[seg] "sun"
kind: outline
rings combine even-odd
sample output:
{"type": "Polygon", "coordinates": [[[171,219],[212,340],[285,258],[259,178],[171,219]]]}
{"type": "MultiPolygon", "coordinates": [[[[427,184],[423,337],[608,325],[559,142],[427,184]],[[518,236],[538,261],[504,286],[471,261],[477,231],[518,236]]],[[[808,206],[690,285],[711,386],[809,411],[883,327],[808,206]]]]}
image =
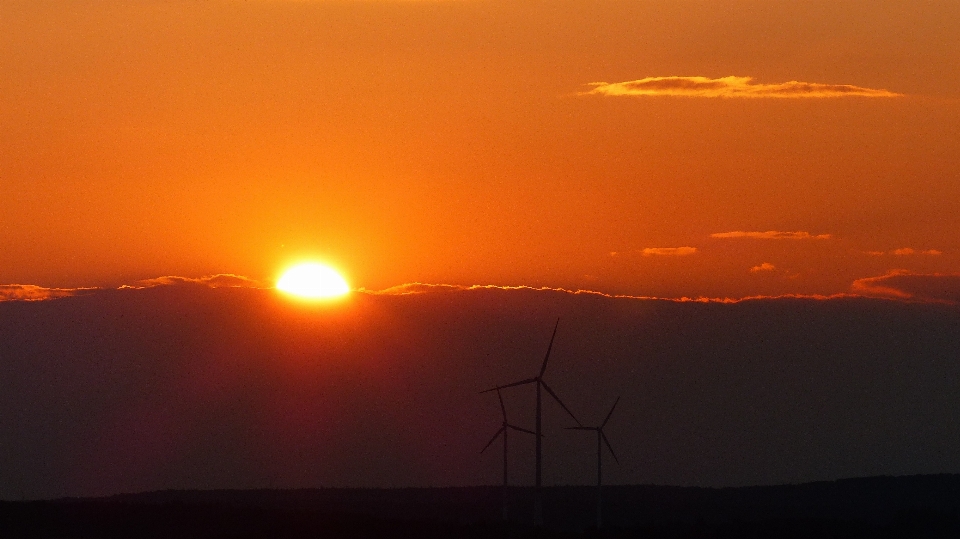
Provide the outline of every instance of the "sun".
{"type": "Polygon", "coordinates": [[[317,263],[303,263],[294,266],[285,271],[276,284],[276,289],[291,295],[306,299],[325,299],[334,298],[346,295],[350,291],[350,287],[343,277],[335,270],[328,266],[317,263]]]}

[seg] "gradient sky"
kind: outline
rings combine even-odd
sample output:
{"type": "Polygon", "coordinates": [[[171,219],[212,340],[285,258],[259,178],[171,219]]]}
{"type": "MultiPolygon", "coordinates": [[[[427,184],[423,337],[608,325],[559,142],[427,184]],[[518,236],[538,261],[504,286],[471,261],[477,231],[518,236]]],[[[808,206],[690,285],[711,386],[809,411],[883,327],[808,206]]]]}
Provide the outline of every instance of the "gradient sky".
{"type": "Polygon", "coordinates": [[[161,275],[201,276],[227,272],[270,281],[291,261],[315,257],[340,267],[354,286],[379,289],[410,282],[547,286],[666,297],[849,292],[854,281],[900,270],[921,274],[952,274],[960,266],[960,3],[906,1],[377,1],[173,1],[105,2],[8,0],[0,6],[0,282],[57,287],[115,286],[161,275]]]}

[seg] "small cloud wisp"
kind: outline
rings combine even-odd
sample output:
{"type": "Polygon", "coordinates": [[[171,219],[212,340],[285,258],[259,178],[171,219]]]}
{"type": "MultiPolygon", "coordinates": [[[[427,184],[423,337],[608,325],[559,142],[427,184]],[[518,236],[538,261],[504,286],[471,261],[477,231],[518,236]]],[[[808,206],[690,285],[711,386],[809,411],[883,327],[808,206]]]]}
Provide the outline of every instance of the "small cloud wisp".
{"type": "Polygon", "coordinates": [[[813,235],[805,231],[788,232],[772,231],[736,231],[717,233],[712,233],[709,237],[722,239],[739,238],[764,239],[781,240],[785,239],[794,240],[803,240],[812,239],[823,240],[831,238],[831,234],[825,234],[813,235]]]}
{"type": "Polygon", "coordinates": [[[0,285],[0,302],[7,301],[38,301],[68,297],[85,294],[98,290],[100,288],[49,288],[33,285],[9,284],[11,285],[0,285]]]}
{"type": "Polygon", "coordinates": [[[697,253],[697,247],[682,246],[684,247],[668,247],[646,248],[642,249],[641,252],[644,256],[685,256],[692,255],[697,253]]]}
{"type": "Polygon", "coordinates": [[[211,288],[264,288],[267,286],[262,283],[244,276],[232,274],[216,274],[197,278],[193,278],[178,276],[164,276],[151,279],[142,280],[133,285],[124,285],[119,288],[150,288],[158,286],[183,285],[199,285],[211,288]]]}
{"type": "Polygon", "coordinates": [[[843,84],[829,84],[792,81],[773,84],[755,83],[751,77],[730,76],[718,78],[712,78],[697,76],[669,76],[665,77],[648,77],[637,80],[614,83],[599,82],[589,83],[594,88],[579,95],[630,96],[634,97],[657,96],[716,98],[779,98],[784,99],[858,97],[881,98],[900,97],[904,95],[883,89],[875,89],[843,84]]]}
{"type": "Polygon", "coordinates": [[[911,248],[902,248],[891,251],[891,254],[898,256],[923,255],[929,255],[934,256],[942,254],[942,251],[937,250],[933,249],[925,250],[919,250],[911,248]]]}
{"type": "Polygon", "coordinates": [[[935,256],[942,255],[943,251],[932,249],[927,249],[927,250],[905,247],[886,251],[866,251],[863,253],[873,256],[883,256],[887,255],[900,256],[907,256],[920,255],[935,256]]]}
{"type": "Polygon", "coordinates": [[[914,273],[907,270],[893,270],[884,275],[859,279],[853,282],[851,286],[851,291],[856,294],[866,296],[917,302],[934,303],[960,304],[960,273],[938,273],[926,274],[914,273]]]}
{"type": "MultiPolygon", "coordinates": [[[[217,274],[198,278],[175,276],[165,276],[152,279],[141,280],[132,285],[121,285],[116,290],[133,289],[143,289],[164,286],[200,286],[210,288],[270,288],[266,284],[243,276],[228,274],[217,274]]],[[[0,286],[0,302],[9,301],[38,301],[72,297],[111,289],[98,287],[82,288],[50,288],[34,285],[9,284],[0,286]]]]}

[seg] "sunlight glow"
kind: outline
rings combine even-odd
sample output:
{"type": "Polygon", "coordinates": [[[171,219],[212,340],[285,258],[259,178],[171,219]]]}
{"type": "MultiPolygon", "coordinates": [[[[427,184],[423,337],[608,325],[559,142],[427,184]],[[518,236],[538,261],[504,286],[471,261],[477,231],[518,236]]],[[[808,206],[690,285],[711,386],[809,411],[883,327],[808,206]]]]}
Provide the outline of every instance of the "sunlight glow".
{"type": "Polygon", "coordinates": [[[292,267],[282,274],[276,285],[276,289],[291,295],[306,299],[325,299],[339,297],[347,294],[350,290],[349,286],[342,276],[336,271],[328,266],[316,263],[304,263],[292,267]]]}

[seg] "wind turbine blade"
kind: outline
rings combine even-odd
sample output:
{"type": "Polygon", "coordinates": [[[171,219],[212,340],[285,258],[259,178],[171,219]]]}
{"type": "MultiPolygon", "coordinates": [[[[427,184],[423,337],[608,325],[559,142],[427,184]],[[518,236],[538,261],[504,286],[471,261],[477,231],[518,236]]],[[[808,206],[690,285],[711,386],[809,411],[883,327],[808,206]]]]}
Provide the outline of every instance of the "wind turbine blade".
{"type": "Polygon", "coordinates": [[[610,418],[619,400],[620,396],[618,396],[610,410],[608,414],[603,422],[600,427],[601,429],[606,425],[610,418]]]}
{"type": "Polygon", "coordinates": [[[481,394],[487,392],[496,391],[502,389],[516,386],[531,383],[536,381],[536,378],[532,378],[504,385],[491,388],[480,392],[481,394]]]}
{"type": "Polygon", "coordinates": [[[542,377],[545,371],[552,347],[559,323],[559,318],[558,318],[546,353],[539,376],[542,377]]]}
{"type": "Polygon", "coordinates": [[[504,427],[501,427],[496,433],[493,437],[480,452],[481,454],[497,439],[504,430],[504,427]]]}
{"type": "Polygon", "coordinates": [[[601,429],[600,433],[602,438],[604,442],[615,459],[615,460],[619,465],[619,461],[610,443],[605,435],[601,429]]]}
{"type": "Polygon", "coordinates": [[[505,423],[507,422],[507,415],[501,392],[498,388],[497,393],[500,405],[502,412],[504,424],[505,423]]]}
{"type": "Polygon", "coordinates": [[[541,380],[538,381],[543,387],[560,405],[577,423],[580,427],[582,424],[575,416],[562,402],[556,394],[546,383],[541,380]]]}
{"type": "MultiPolygon", "coordinates": [[[[536,435],[536,433],[532,431],[523,428],[508,424],[507,426],[517,431],[531,434],[536,435]]],[[[542,434],[541,437],[543,436],[542,434]]]]}

